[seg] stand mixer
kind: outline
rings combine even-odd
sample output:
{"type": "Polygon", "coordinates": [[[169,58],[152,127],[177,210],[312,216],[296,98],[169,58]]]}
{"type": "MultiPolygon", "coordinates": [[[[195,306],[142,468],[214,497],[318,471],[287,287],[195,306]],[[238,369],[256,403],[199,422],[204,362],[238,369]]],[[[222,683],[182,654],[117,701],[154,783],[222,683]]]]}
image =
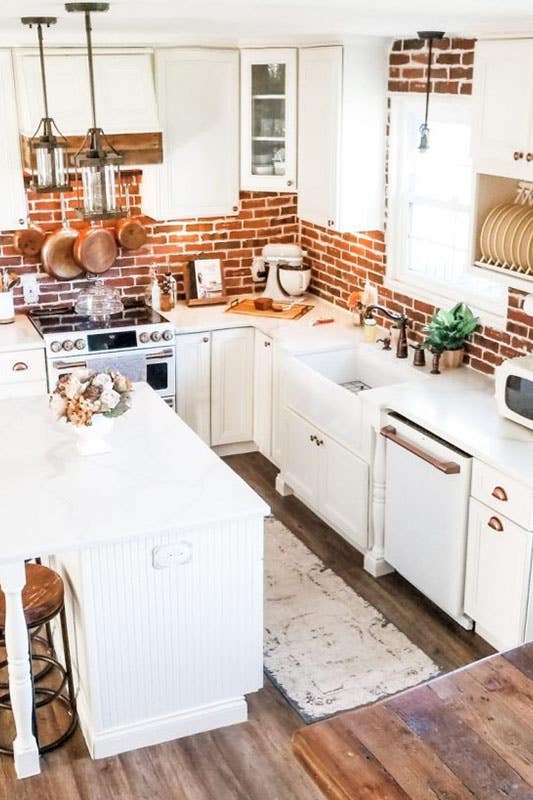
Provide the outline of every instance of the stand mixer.
{"type": "Polygon", "coordinates": [[[311,270],[303,266],[303,259],[306,254],[298,245],[290,244],[271,244],[263,246],[262,255],[254,259],[253,266],[254,280],[260,281],[267,277],[266,288],[262,295],[271,299],[275,302],[287,302],[288,297],[302,297],[310,284],[311,270]]]}

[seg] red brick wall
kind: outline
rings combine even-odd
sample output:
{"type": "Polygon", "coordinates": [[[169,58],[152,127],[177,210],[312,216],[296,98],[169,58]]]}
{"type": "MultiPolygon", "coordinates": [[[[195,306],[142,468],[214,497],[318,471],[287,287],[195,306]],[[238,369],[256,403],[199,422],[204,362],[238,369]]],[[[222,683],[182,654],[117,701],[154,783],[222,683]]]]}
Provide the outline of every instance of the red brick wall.
{"type": "MultiPolygon", "coordinates": [[[[209,253],[222,259],[227,287],[230,294],[239,294],[252,291],[251,266],[253,256],[260,254],[263,245],[269,242],[297,242],[299,230],[296,214],[296,195],[290,194],[241,192],[239,215],[219,218],[161,221],[143,219],[148,228],[149,238],[147,244],[137,251],[127,251],[120,249],[116,264],[104,275],[106,282],[117,287],[128,297],[142,298],[149,281],[150,268],[155,267],[162,272],[169,271],[177,275],[189,260],[200,254],[209,253]]],[[[30,221],[48,232],[58,229],[61,222],[59,195],[41,195],[29,192],[30,221]]],[[[39,282],[40,291],[39,306],[74,301],[78,291],[86,282],[85,278],[72,282],[61,282],[47,276],[39,282]]],[[[13,232],[0,233],[0,266],[21,273],[43,269],[39,258],[24,258],[13,249],[13,232]]],[[[142,174],[136,171],[128,179],[133,181],[131,191],[132,213],[140,213],[140,193],[142,174]]],[[[66,196],[69,220],[74,227],[83,227],[72,210],[75,205],[75,193],[66,196]]],[[[24,310],[21,287],[15,289],[15,302],[18,309],[24,310]]]]}
{"type": "MultiPolygon", "coordinates": [[[[367,279],[378,286],[378,299],[393,311],[405,311],[412,322],[409,336],[411,341],[420,341],[423,337],[422,329],[435,311],[435,307],[410,294],[395,292],[383,287],[386,265],[386,250],[383,231],[377,231],[354,234],[343,234],[300,220],[301,244],[307,250],[312,271],[312,291],[338,305],[344,306],[351,291],[363,288],[367,279]]],[[[506,358],[522,354],[533,349],[533,318],[525,315],[522,309],[524,293],[510,290],[505,332],[486,327],[472,338],[465,360],[474,369],[489,374],[494,371],[494,366],[506,358]]],[[[434,54],[431,89],[434,93],[471,95],[475,41],[466,39],[445,39],[434,43],[434,54]]],[[[395,41],[391,49],[389,65],[389,92],[424,92],[426,87],[427,48],[421,40],[395,41]]]]}

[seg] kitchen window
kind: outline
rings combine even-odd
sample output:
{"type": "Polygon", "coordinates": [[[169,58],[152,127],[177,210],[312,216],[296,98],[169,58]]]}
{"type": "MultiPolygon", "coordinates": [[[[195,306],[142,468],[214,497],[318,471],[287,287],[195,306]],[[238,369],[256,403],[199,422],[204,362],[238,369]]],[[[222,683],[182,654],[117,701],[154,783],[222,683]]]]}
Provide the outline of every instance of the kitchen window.
{"type": "Polygon", "coordinates": [[[400,95],[391,97],[390,121],[387,235],[389,259],[387,281],[394,288],[407,292],[415,290],[419,297],[442,306],[462,299],[481,310],[496,316],[505,314],[506,291],[502,283],[488,277],[477,275],[472,266],[472,227],[474,187],[474,174],[471,157],[471,101],[469,97],[432,96],[430,101],[429,134],[430,149],[423,153],[418,152],[419,127],[424,115],[424,97],[420,95],[400,95]]]}

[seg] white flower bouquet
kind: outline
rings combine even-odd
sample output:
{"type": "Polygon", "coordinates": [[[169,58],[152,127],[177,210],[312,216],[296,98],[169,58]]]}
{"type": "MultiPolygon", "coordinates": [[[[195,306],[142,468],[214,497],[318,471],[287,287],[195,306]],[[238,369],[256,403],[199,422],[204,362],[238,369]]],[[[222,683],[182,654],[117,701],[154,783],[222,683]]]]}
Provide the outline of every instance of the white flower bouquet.
{"type": "Polygon", "coordinates": [[[93,426],[93,415],[101,415],[108,418],[117,417],[125,413],[130,407],[130,394],[132,387],[130,379],[118,372],[112,371],[95,372],[88,369],[78,369],[60,377],[50,399],[50,406],[52,411],[58,419],[62,418],[76,426],[93,426]]]}

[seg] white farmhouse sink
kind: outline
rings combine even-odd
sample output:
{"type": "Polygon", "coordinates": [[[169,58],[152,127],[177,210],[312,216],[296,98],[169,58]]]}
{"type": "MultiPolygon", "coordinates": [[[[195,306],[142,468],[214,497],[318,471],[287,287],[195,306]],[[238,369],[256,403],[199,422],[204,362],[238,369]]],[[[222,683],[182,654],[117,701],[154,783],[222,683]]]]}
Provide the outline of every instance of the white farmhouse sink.
{"type": "Polygon", "coordinates": [[[357,384],[364,384],[363,391],[395,384],[427,379],[427,373],[413,367],[409,359],[397,359],[393,351],[383,351],[374,344],[361,343],[356,346],[303,354],[291,358],[284,375],[284,404],[304,417],[326,433],[358,454],[363,455],[363,406],[357,384]]]}

